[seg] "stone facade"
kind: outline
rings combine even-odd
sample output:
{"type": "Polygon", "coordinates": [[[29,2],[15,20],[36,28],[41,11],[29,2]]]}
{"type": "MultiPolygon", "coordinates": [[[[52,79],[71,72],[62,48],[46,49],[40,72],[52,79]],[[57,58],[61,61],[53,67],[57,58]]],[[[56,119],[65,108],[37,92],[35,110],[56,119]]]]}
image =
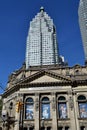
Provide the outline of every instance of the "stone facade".
{"type": "Polygon", "coordinates": [[[87,67],[85,66],[76,65],[72,67],[64,67],[56,65],[56,66],[41,66],[32,67],[27,70],[25,64],[23,64],[23,66],[18,70],[12,73],[9,77],[9,79],[5,93],[3,95],[3,101],[2,120],[3,118],[2,125],[2,129],[5,130],[86,130],[87,128],[87,67]],[[19,102],[19,107],[18,105],[19,102]]]}

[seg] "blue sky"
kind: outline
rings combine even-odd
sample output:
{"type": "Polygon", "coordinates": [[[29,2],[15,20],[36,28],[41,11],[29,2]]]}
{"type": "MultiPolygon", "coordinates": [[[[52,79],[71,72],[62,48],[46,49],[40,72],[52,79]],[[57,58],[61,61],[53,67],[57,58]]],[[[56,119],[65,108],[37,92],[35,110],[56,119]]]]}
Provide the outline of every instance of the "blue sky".
{"type": "Polygon", "coordinates": [[[64,56],[66,61],[68,61],[69,65],[69,66],[73,66],[76,64],[84,65],[84,54],[83,49],[80,32],[78,21],[78,10],[79,0],[0,0],[0,86],[1,84],[4,88],[5,87],[8,80],[8,77],[10,73],[20,68],[22,64],[25,60],[26,40],[26,39],[28,32],[29,27],[29,23],[32,19],[38,13],[41,6],[44,6],[45,10],[54,21],[54,23],[56,26],[58,42],[59,49],[60,55],[62,55],[64,56]]]}

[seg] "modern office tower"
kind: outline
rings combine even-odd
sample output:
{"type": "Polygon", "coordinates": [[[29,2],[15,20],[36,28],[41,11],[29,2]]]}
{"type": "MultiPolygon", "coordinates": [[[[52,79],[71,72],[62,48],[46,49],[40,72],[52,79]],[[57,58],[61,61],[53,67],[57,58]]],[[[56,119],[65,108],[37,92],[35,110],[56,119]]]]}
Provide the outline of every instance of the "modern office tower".
{"type": "MultiPolygon", "coordinates": [[[[27,55],[29,52],[29,55],[27,61],[27,68],[31,65],[33,66],[26,70],[26,64],[23,64],[20,69],[13,72],[10,75],[7,83],[6,88],[2,96],[2,113],[0,119],[0,130],[87,130],[87,67],[85,66],[75,65],[72,67],[67,66],[51,65],[50,64],[58,63],[58,54],[56,46],[57,46],[56,37],[56,33],[52,21],[46,13],[45,13],[43,8],[41,8],[40,13],[38,13],[31,23],[30,26],[29,34],[27,40],[27,55]],[[54,55],[55,61],[53,58],[54,55]],[[48,65],[43,65],[46,64],[48,65]]],[[[60,55],[60,61],[64,63],[64,57],[60,55]]]]}
{"type": "Polygon", "coordinates": [[[26,66],[27,70],[30,66],[36,66],[47,65],[58,64],[59,59],[58,56],[59,56],[58,51],[56,33],[55,27],[53,23],[53,21],[44,10],[43,6],[42,8],[41,6],[40,11],[30,23],[30,26],[27,38],[26,55],[26,66]]]}
{"type": "Polygon", "coordinates": [[[85,62],[87,65],[87,0],[80,0],[78,12],[79,18],[79,22],[81,33],[83,44],[84,51],[85,55],[85,62]]]}

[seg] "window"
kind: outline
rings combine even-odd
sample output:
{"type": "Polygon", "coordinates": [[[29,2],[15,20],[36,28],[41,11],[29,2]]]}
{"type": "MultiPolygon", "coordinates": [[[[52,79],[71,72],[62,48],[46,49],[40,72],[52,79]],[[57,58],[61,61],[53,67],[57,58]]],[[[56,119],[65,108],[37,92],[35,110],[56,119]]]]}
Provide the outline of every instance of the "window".
{"type": "Polygon", "coordinates": [[[33,130],[32,126],[31,128],[30,126],[29,130],[33,130]]]}
{"type": "Polygon", "coordinates": [[[58,130],[69,130],[69,127],[68,126],[64,127],[60,126],[62,127],[58,127],[58,130]]]}
{"type": "Polygon", "coordinates": [[[58,98],[58,110],[59,118],[62,119],[66,119],[67,117],[67,110],[66,101],[65,97],[61,96],[58,98]]]}
{"type": "Polygon", "coordinates": [[[50,119],[50,102],[48,97],[44,97],[41,102],[41,118],[44,119],[50,119]]]}
{"type": "Polygon", "coordinates": [[[47,127],[47,130],[51,130],[51,127],[47,127]]]}
{"type": "Polygon", "coordinates": [[[80,130],[85,130],[85,128],[86,127],[82,126],[81,125],[80,130]]]}
{"type": "Polygon", "coordinates": [[[13,107],[13,102],[10,102],[9,107],[9,109],[12,109],[13,107]]]}
{"type": "MultiPolygon", "coordinates": [[[[51,130],[51,127],[47,127],[46,130],[51,130]]],[[[45,127],[41,127],[41,129],[39,130],[45,130],[45,127]]]]}
{"type": "Polygon", "coordinates": [[[24,127],[23,130],[29,130],[27,129],[31,130],[35,130],[34,129],[33,127],[26,128],[28,127],[24,127]]]}
{"type": "Polygon", "coordinates": [[[26,99],[25,108],[25,119],[33,119],[34,107],[34,103],[32,98],[28,98],[26,99]]]}
{"type": "Polygon", "coordinates": [[[81,118],[87,118],[87,104],[86,97],[82,95],[81,94],[78,98],[79,113],[80,117],[81,118]]]}
{"type": "Polygon", "coordinates": [[[58,130],[62,130],[64,128],[62,127],[58,127],[58,130]]]}
{"type": "Polygon", "coordinates": [[[65,126],[65,130],[69,130],[69,129],[68,125],[66,128],[65,126]]]}

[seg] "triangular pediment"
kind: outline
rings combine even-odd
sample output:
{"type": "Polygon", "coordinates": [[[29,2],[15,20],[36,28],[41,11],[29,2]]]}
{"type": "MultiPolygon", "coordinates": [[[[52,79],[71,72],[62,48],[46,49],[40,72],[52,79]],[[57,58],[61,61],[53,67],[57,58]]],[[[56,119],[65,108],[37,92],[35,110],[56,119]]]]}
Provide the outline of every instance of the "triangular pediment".
{"type": "Polygon", "coordinates": [[[71,80],[71,79],[66,77],[62,75],[60,75],[51,71],[46,70],[43,70],[39,71],[30,76],[26,78],[17,84],[23,85],[24,83],[24,85],[31,84],[37,84],[40,83],[38,84],[43,83],[45,84],[46,83],[52,83],[57,82],[55,83],[59,82],[57,83],[66,82],[70,82],[71,80]]]}
{"type": "Polygon", "coordinates": [[[56,79],[47,75],[43,75],[45,76],[42,76],[32,81],[31,83],[39,83],[52,82],[60,82],[64,80],[60,79],[56,79]]]}

